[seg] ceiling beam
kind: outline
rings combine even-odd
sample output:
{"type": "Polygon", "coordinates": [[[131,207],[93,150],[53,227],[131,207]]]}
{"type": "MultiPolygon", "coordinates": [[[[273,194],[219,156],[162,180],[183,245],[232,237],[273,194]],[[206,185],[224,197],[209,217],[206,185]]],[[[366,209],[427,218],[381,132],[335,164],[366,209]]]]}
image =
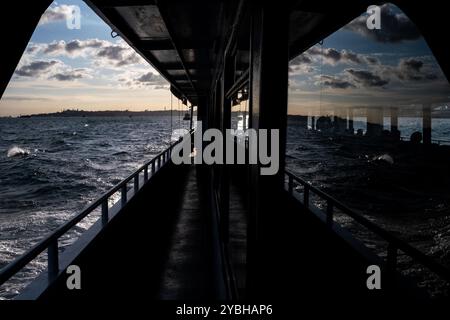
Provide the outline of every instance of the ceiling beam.
{"type": "MultiPolygon", "coordinates": [[[[166,70],[184,70],[183,64],[182,66],[181,63],[161,63],[161,66],[166,70]]],[[[199,68],[203,69],[207,69],[211,68],[211,65],[209,64],[188,63],[187,63],[186,62],[184,66],[188,69],[199,69],[199,68]]]]}
{"type": "Polygon", "coordinates": [[[195,86],[190,77],[190,74],[188,68],[186,67],[186,63],[182,52],[178,45],[178,44],[174,38],[175,33],[173,32],[172,25],[167,21],[168,17],[168,12],[167,8],[162,1],[158,0],[156,0],[156,4],[158,8],[162,19],[171,38],[174,47],[177,52],[178,55],[182,66],[186,73],[186,75],[194,91],[197,91],[195,86]]]}
{"type": "MultiPolygon", "coordinates": [[[[174,50],[174,46],[171,39],[158,39],[156,40],[141,40],[138,45],[143,50],[174,50]]],[[[210,41],[195,40],[193,41],[187,41],[176,43],[181,50],[186,49],[211,49],[212,45],[210,41]]]]}

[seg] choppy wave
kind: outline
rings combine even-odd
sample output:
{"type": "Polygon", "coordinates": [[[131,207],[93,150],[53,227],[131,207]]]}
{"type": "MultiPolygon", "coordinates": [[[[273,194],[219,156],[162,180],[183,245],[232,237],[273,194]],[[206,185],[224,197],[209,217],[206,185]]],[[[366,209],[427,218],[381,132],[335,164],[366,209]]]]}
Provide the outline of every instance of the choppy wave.
{"type": "MultiPolygon", "coordinates": [[[[133,170],[162,150],[170,139],[170,117],[131,118],[91,118],[88,124],[84,118],[32,118],[12,119],[0,118],[0,150],[6,150],[0,157],[0,255],[0,267],[11,261],[87,205],[124,178],[133,170]],[[21,159],[26,157],[26,161],[12,161],[21,159]]],[[[35,263],[29,265],[23,273],[13,280],[0,287],[0,297],[12,297],[45,267],[45,261],[39,260],[35,263]]],[[[97,218],[94,214],[78,226],[67,239],[62,239],[63,246],[70,243],[97,218]]],[[[110,202],[120,198],[119,194],[110,198],[110,202]]]]}
{"type": "Polygon", "coordinates": [[[26,156],[30,154],[30,151],[27,149],[21,148],[17,146],[12,146],[7,152],[7,157],[9,158],[13,157],[26,156]]]}

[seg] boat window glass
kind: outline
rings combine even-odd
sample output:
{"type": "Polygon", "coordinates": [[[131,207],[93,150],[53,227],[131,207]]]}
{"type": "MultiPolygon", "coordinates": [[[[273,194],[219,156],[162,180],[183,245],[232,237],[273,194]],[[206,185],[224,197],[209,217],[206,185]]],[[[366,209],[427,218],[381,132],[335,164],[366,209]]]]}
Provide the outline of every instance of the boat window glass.
{"type": "MultiPolygon", "coordinates": [[[[291,60],[289,64],[289,91],[287,149],[287,168],[306,181],[328,193],[354,210],[450,267],[450,236],[448,225],[450,214],[450,85],[422,35],[413,22],[397,7],[391,4],[385,4],[380,7],[381,29],[369,29],[366,24],[369,15],[365,13],[291,60]]],[[[381,256],[385,252],[386,244],[351,219],[336,210],[335,219],[381,256]]],[[[320,197],[312,195],[311,203],[323,209],[327,204],[320,197]]],[[[418,272],[417,267],[406,261],[402,271],[418,272]]],[[[302,14],[314,21],[310,13],[302,14]]],[[[298,186],[298,192],[303,193],[302,188],[298,186]]],[[[303,26],[298,25],[299,33],[303,26]]],[[[421,279],[426,282],[427,275],[421,279]]]]}

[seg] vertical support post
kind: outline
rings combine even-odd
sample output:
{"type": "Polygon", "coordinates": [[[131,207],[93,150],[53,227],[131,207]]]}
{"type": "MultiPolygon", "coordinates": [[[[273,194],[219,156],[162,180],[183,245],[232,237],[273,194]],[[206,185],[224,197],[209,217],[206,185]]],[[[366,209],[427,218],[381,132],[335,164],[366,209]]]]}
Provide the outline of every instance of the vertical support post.
{"type": "Polygon", "coordinates": [[[308,184],[304,184],[304,195],[303,193],[304,199],[303,198],[304,202],[304,206],[307,208],[309,208],[309,201],[310,189],[308,184]]]}
{"type": "Polygon", "coordinates": [[[127,186],[128,185],[124,184],[121,189],[121,202],[123,208],[126,205],[127,201],[127,186]]]}
{"type": "Polygon", "coordinates": [[[102,219],[102,224],[105,225],[107,224],[109,219],[108,212],[108,199],[105,199],[102,203],[101,211],[102,219]]]}
{"type": "Polygon", "coordinates": [[[52,278],[58,275],[59,269],[59,263],[58,244],[58,240],[53,240],[55,241],[51,242],[48,248],[47,255],[48,253],[48,270],[49,278],[52,278]]]}
{"type": "MultiPolygon", "coordinates": [[[[225,94],[231,87],[233,85],[235,73],[235,57],[233,53],[227,52],[227,56],[225,59],[224,72],[216,88],[216,96],[215,103],[221,118],[218,124],[226,140],[227,139],[226,130],[231,128],[231,113],[232,103],[230,99],[226,99],[225,94]]],[[[230,223],[229,219],[230,187],[230,171],[228,165],[223,165],[219,167],[220,181],[220,201],[221,215],[220,224],[224,242],[228,244],[229,236],[230,223]]],[[[224,160],[227,156],[227,150],[224,149],[224,160]]],[[[228,143],[225,140],[224,144],[228,143]]]]}
{"type": "Polygon", "coordinates": [[[190,129],[189,128],[190,132],[193,128],[193,111],[194,107],[191,103],[190,114],[190,125],[189,127],[190,129]]]}
{"type": "Polygon", "coordinates": [[[391,116],[390,122],[390,126],[391,136],[395,138],[396,140],[400,140],[401,134],[400,136],[400,132],[398,129],[398,115],[399,111],[397,107],[392,107],[390,110],[390,118],[391,116]]]}
{"type": "Polygon", "coordinates": [[[354,117],[353,108],[348,108],[348,130],[350,134],[354,134],[354,117]]]}
{"type": "Polygon", "coordinates": [[[155,166],[156,158],[153,162],[152,160],[151,167],[151,171],[152,177],[155,173],[155,166]]]}
{"type": "Polygon", "coordinates": [[[432,127],[431,106],[430,104],[424,104],[423,107],[423,144],[426,145],[430,145],[432,141],[432,137],[431,133],[432,127]]]}
{"type": "Polygon", "coordinates": [[[136,194],[139,190],[139,174],[136,174],[134,178],[134,194],[136,194]]]}
{"type": "Polygon", "coordinates": [[[278,130],[279,136],[278,147],[276,151],[268,140],[268,146],[273,157],[275,152],[279,165],[278,172],[273,175],[261,175],[261,164],[250,165],[249,171],[250,177],[250,189],[247,249],[247,284],[249,297],[270,296],[277,292],[282,291],[279,275],[283,273],[279,262],[284,259],[281,253],[285,238],[286,220],[276,213],[282,211],[287,203],[283,201],[285,184],[284,174],[285,162],[287,115],[288,93],[289,33],[289,12],[287,3],[279,3],[275,6],[271,3],[251,1],[250,6],[251,25],[250,92],[251,126],[255,130],[268,129],[269,137],[274,129],[278,130]]]}
{"type": "Polygon", "coordinates": [[[148,180],[148,165],[146,165],[144,169],[144,182],[145,184],[148,180]]]}
{"type": "Polygon", "coordinates": [[[367,135],[370,136],[374,137],[381,136],[383,128],[383,121],[384,123],[383,114],[383,110],[377,107],[368,107],[367,110],[367,135]]]}
{"type": "Polygon", "coordinates": [[[311,127],[313,131],[316,129],[315,122],[316,124],[316,121],[315,116],[311,116],[311,127]]]}
{"type": "Polygon", "coordinates": [[[398,131],[398,109],[397,107],[393,107],[389,110],[391,111],[390,128],[391,133],[393,133],[398,131]]]}

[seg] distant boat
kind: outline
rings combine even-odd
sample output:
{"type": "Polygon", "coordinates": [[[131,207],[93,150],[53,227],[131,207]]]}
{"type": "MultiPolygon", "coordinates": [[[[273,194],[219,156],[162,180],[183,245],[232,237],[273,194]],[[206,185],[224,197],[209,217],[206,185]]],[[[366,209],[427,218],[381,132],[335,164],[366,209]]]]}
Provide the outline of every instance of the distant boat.
{"type": "Polygon", "coordinates": [[[191,117],[189,113],[185,113],[183,120],[191,120],[191,117]]]}

